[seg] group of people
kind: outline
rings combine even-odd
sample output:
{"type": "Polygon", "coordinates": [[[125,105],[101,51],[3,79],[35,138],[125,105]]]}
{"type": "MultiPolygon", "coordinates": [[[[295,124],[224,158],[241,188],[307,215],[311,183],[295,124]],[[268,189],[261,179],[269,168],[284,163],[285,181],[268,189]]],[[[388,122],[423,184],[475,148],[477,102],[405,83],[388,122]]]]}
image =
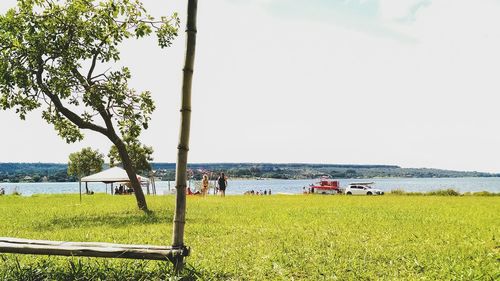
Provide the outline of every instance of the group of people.
{"type": "MultiPolygon", "coordinates": [[[[204,196],[208,194],[209,186],[209,182],[208,175],[204,174],[202,179],[201,186],[201,191],[193,191],[189,186],[186,191],[187,195],[200,195],[204,196]]],[[[216,182],[216,194],[220,194],[223,198],[225,196],[225,192],[228,185],[227,180],[227,178],[223,172],[221,172],[216,182]]]]}
{"type": "MultiPolygon", "coordinates": [[[[189,186],[186,190],[186,195],[196,195],[207,196],[209,189],[209,179],[207,174],[204,174],[202,178],[201,185],[201,190],[192,190],[189,186]]],[[[222,171],[216,181],[215,194],[220,194],[221,197],[225,197],[225,193],[228,186],[228,179],[222,171]]],[[[272,195],[272,189],[267,190],[267,189],[263,190],[251,190],[244,192],[244,195],[272,195]]]]}
{"type": "Polygon", "coordinates": [[[250,190],[245,192],[244,195],[271,195],[272,193],[271,189],[267,190],[263,190],[265,191],[260,190],[260,192],[258,191],[250,190]]]}
{"type": "Polygon", "coordinates": [[[131,187],[127,187],[121,184],[120,183],[119,187],[115,187],[114,192],[115,195],[120,195],[131,194],[133,193],[133,189],[131,187]]]}

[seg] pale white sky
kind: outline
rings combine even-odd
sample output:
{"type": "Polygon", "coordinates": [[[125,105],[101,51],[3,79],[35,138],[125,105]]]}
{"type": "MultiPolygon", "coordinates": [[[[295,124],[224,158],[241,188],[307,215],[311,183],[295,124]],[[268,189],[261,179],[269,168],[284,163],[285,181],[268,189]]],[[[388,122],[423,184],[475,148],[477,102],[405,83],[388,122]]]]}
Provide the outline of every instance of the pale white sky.
{"type": "MultiPolygon", "coordinates": [[[[500,92],[500,0],[199,0],[197,57],[195,64],[190,162],[286,162],[372,164],[393,164],[405,167],[423,167],[500,172],[499,96],[500,92]]],[[[181,71],[183,61],[184,35],[182,31],[172,48],[160,50],[154,40],[126,42],[122,50],[122,64],[130,66],[133,75],[132,86],[138,90],[151,90],[157,105],[149,130],[143,133],[141,141],[154,147],[156,162],[175,162],[178,137],[181,71]]],[[[27,121],[20,121],[14,113],[0,111],[2,133],[0,139],[0,162],[67,162],[68,154],[87,146],[99,148],[105,155],[110,147],[109,141],[96,133],[87,132],[84,142],[68,145],[41,118],[38,111],[28,115],[27,121]]],[[[154,15],[167,15],[178,10],[184,23],[186,1],[143,1],[154,15]]],[[[1,13],[15,4],[14,0],[3,0],[0,4],[1,13]]]]}

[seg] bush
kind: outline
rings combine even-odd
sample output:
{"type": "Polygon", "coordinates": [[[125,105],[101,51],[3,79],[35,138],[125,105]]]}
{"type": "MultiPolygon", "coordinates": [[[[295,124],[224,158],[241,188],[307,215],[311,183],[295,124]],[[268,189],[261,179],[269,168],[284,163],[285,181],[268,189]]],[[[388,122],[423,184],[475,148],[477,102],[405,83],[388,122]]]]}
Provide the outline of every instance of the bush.
{"type": "Polygon", "coordinates": [[[394,189],[396,190],[392,190],[389,192],[393,195],[404,195],[407,193],[402,189],[394,189]]]}
{"type": "MultiPolygon", "coordinates": [[[[406,192],[405,190],[401,189],[395,189],[390,191],[391,196],[392,195],[398,195],[415,196],[419,196],[428,195],[433,196],[431,195],[438,196],[460,196],[461,194],[453,189],[438,190],[426,192],[406,192]]],[[[479,194],[477,195],[481,196],[493,196],[488,192],[484,192],[487,193],[483,195],[479,194]]],[[[467,194],[464,195],[476,195],[476,193],[472,194],[471,193],[467,194]]]]}
{"type": "Polygon", "coordinates": [[[394,189],[396,190],[391,190],[391,195],[398,195],[415,196],[420,196],[425,195],[424,193],[420,192],[407,192],[402,189],[394,189]]]}
{"type": "Polygon", "coordinates": [[[426,193],[418,192],[408,192],[404,195],[415,196],[421,196],[426,195],[426,193]]]}
{"type": "Polygon", "coordinates": [[[475,196],[500,196],[500,193],[497,193],[485,191],[481,191],[479,192],[475,192],[470,194],[470,195],[475,196]]]}
{"type": "Polygon", "coordinates": [[[441,190],[431,191],[426,194],[427,195],[445,196],[460,196],[461,194],[453,189],[444,189],[446,190],[441,190]]]}

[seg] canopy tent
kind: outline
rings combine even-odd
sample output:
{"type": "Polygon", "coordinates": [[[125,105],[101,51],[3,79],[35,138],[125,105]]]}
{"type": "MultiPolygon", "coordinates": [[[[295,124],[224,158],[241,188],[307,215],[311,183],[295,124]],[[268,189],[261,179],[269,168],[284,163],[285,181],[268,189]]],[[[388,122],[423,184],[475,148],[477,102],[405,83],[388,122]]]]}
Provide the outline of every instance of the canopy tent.
{"type": "MultiPolygon", "coordinates": [[[[113,183],[129,183],[130,181],[126,171],[119,167],[112,167],[112,168],[102,171],[98,173],[81,178],[80,183],[80,199],[81,197],[81,182],[86,182],[86,186],[88,182],[102,182],[106,184],[111,184],[111,194],[113,194],[113,183]]],[[[140,175],[136,175],[140,183],[145,183],[149,185],[149,179],[140,175]]],[[[106,194],[107,192],[107,186],[106,188],[106,194]]]]}
{"type": "MultiPolygon", "coordinates": [[[[95,174],[84,177],[80,180],[83,182],[102,182],[106,183],[125,182],[131,182],[125,170],[119,167],[112,167],[112,168],[105,170],[95,174]]],[[[141,182],[149,182],[148,178],[141,176],[137,175],[138,180],[141,182]]]]}

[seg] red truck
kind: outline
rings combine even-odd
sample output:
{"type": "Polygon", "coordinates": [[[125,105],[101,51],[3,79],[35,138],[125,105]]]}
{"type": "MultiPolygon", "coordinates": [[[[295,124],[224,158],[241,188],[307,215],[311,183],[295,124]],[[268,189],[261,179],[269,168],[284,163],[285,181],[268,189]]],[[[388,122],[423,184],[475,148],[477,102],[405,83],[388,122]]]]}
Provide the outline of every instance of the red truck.
{"type": "Polygon", "coordinates": [[[340,182],[336,180],[326,179],[321,179],[318,183],[312,184],[309,187],[309,191],[310,193],[323,194],[338,194],[342,193],[340,186],[340,182]]]}

